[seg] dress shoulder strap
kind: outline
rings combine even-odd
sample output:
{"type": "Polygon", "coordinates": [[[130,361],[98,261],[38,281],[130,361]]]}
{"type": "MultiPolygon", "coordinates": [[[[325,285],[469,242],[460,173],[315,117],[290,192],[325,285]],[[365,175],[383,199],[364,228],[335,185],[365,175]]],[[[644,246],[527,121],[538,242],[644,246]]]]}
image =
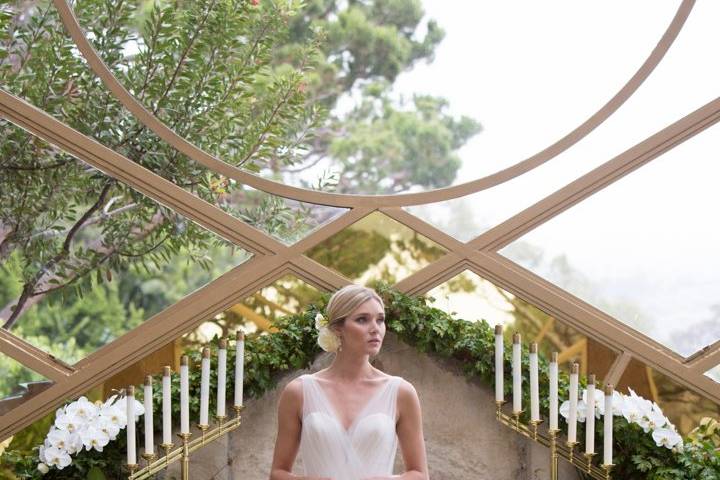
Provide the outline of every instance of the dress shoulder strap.
{"type": "Polygon", "coordinates": [[[322,392],[318,390],[320,388],[314,379],[310,374],[304,374],[300,376],[302,382],[303,400],[303,417],[309,413],[319,411],[327,413],[330,413],[329,407],[324,400],[324,397],[322,392]]]}

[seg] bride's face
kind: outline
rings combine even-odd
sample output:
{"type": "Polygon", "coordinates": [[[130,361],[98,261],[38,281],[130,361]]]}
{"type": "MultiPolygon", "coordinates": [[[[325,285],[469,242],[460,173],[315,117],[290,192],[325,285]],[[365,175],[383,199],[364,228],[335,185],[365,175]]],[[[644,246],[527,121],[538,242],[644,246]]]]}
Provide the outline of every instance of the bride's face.
{"type": "Polygon", "coordinates": [[[345,320],[341,328],[342,344],[343,352],[374,355],[379,352],[386,330],[384,310],[376,300],[371,299],[358,306],[345,320]]]}

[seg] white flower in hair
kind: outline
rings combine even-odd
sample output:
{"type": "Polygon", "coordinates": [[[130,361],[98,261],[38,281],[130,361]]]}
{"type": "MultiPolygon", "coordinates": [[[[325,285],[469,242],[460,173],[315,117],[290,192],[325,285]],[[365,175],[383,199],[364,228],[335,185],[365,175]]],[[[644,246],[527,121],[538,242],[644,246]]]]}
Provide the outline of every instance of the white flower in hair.
{"type": "Polygon", "coordinates": [[[331,352],[336,352],[340,345],[340,340],[338,336],[327,327],[325,326],[320,328],[317,341],[321,348],[326,351],[331,352]]]}
{"type": "Polygon", "coordinates": [[[327,326],[328,322],[325,318],[321,313],[317,313],[315,317],[315,326],[318,331],[322,328],[327,326]]]}

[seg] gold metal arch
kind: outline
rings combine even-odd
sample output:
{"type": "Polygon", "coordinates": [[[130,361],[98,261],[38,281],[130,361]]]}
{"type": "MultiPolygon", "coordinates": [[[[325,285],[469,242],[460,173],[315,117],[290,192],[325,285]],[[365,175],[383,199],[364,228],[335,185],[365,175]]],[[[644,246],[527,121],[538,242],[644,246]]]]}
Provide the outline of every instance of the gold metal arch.
{"type": "MultiPolygon", "coordinates": [[[[720,120],[720,99],[714,100],[469,242],[461,242],[399,207],[412,204],[419,198],[440,201],[478,191],[477,182],[460,185],[457,190],[438,190],[412,196],[332,196],[276,184],[255,186],[270,193],[308,202],[350,207],[349,211],[317,229],[295,244],[288,246],[253,228],[73,129],[0,88],[0,115],[36,135],[253,253],[254,257],[149,319],[140,326],[70,367],[5,330],[0,330],[0,351],[54,381],[53,385],[0,418],[0,439],[11,435],[52,410],[64,399],[78,395],[164,346],[210,317],[221,312],[289,272],[322,290],[331,291],[350,281],[305,256],[305,251],[375,211],[379,211],[438,243],[449,251],[446,255],[395,285],[403,292],[420,295],[464,270],[469,269],[508,291],[541,308],[556,318],[619,353],[606,379],[618,379],[631,358],[636,358],[720,404],[720,386],[704,375],[705,371],[720,363],[720,341],[686,359],[498,254],[500,248],[655,158],[720,120]]],[[[694,2],[684,1],[664,37],[665,51],[680,29],[694,2]]],[[[632,77],[626,100],[643,80],[632,77]]],[[[517,177],[523,168],[518,164],[505,171],[517,177]]],[[[60,11],[66,2],[54,0],[60,11]]]]}
{"type": "Polygon", "coordinates": [[[500,171],[466,183],[425,192],[388,195],[358,195],[338,194],[311,190],[282,184],[239,169],[205,152],[175,133],[142,105],[135,97],[128,92],[98,55],[85,36],[67,0],[53,0],[65,26],[91,68],[121,103],[143,124],[176,149],[190,158],[222,175],[274,195],[305,202],[340,207],[354,207],[409,206],[452,199],[480,191],[508,181],[547,162],[582,139],[610,116],[631,96],[650,74],[663,58],[681,30],[694,5],[695,0],[683,0],[667,29],[645,61],[637,71],[615,95],[599,110],[571,132],[545,149],[528,158],[500,171]]]}

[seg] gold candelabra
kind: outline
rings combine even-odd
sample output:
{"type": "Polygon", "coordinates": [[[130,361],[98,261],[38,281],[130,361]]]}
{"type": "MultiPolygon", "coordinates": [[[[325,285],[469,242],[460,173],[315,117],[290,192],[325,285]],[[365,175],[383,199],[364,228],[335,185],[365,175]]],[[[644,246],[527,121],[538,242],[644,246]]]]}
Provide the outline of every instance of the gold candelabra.
{"type": "Polygon", "coordinates": [[[129,471],[128,480],[145,480],[160,471],[169,467],[169,465],[177,461],[181,461],[181,479],[189,480],[189,461],[191,453],[240,426],[243,406],[234,406],[235,418],[227,420],[225,416],[216,416],[215,426],[205,425],[200,426],[202,434],[191,441],[192,433],[178,433],[182,443],[173,450],[174,444],[160,444],[165,453],[159,457],[154,454],[141,454],[145,462],[144,468],[137,465],[127,465],[129,471]]]}
{"type": "Polygon", "coordinates": [[[496,407],[496,416],[497,420],[522,435],[550,449],[551,460],[550,467],[552,480],[558,480],[558,458],[562,458],[591,477],[598,480],[610,480],[613,464],[596,466],[592,461],[595,454],[585,454],[581,455],[575,451],[578,442],[567,442],[563,444],[560,440],[560,431],[554,429],[543,432],[538,428],[541,421],[531,421],[529,425],[522,423],[520,419],[522,411],[506,414],[502,408],[505,401],[495,401],[496,407]]]}

